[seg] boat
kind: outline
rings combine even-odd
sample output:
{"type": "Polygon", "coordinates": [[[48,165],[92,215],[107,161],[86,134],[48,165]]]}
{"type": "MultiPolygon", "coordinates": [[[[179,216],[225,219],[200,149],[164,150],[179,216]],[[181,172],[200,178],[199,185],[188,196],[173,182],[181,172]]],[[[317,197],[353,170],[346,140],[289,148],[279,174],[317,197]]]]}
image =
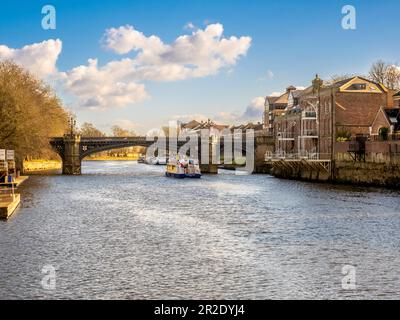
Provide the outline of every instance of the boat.
{"type": "Polygon", "coordinates": [[[7,183],[0,183],[0,219],[8,219],[16,210],[20,203],[20,194],[15,193],[13,184],[9,188],[7,183]]]}
{"type": "Polygon", "coordinates": [[[172,177],[181,179],[186,178],[201,178],[201,173],[199,165],[197,161],[193,159],[189,159],[176,157],[176,158],[171,157],[168,161],[166,169],[166,173],[165,173],[167,177],[172,177]]]}
{"type": "Polygon", "coordinates": [[[166,165],[167,163],[167,158],[165,157],[157,157],[157,161],[156,164],[159,165],[166,165]]]}

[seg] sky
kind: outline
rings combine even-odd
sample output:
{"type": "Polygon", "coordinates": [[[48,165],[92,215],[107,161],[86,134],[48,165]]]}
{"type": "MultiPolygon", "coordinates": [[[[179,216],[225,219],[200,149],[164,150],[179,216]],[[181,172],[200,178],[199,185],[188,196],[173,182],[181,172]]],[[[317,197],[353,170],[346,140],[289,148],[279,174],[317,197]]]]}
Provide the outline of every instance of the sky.
{"type": "Polygon", "coordinates": [[[107,132],[113,124],[142,133],[175,120],[186,121],[192,119],[205,120],[209,118],[221,123],[261,122],[264,96],[283,92],[288,85],[303,87],[310,85],[316,73],[326,79],[335,74],[367,74],[371,64],[379,58],[392,63],[399,63],[400,44],[397,40],[399,0],[372,1],[368,0],[328,1],[306,0],[300,1],[246,0],[180,0],[46,1],[8,1],[0,0],[0,59],[13,60],[53,86],[67,108],[75,114],[79,123],[88,122],[107,132]],[[55,8],[56,28],[51,30],[42,28],[42,7],[50,4],[55,8]],[[356,29],[349,30],[342,27],[344,5],[352,5],[356,10],[356,29]]]}

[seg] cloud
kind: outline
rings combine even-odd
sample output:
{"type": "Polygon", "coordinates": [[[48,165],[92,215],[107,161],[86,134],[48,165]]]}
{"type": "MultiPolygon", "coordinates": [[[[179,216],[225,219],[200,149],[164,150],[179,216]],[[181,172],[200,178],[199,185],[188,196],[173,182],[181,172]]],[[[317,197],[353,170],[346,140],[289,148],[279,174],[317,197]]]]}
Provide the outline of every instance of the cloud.
{"type": "Polygon", "coordinates": [[[200,122],[202,121],[206,121],[211,118],[203,114],[187,114],[185,115],[174,115],[170,118],[173,120],[184,122],[188,122],[192,120],[195,120],[200,122]]]}
{"type": "Polygon", "coordinates": [[[64,91],[77,97],[79,106],[94,109],[119,108],[142,101],[149,98],[144,85],[136,82],[129,78],[129,72],[125,69],[131,66],[130,60],[124,60],[109,63],[99,68],[97,59],[89,59],[88,65],[74,68],[68,72],[60,73],[59,80],[64,91]]]}
{"type": "Polygon", "coordinates": [[[278,97],[282,95],[283,95],[284,92],[280,92],[274,91],[276,92],[273,92],[267,96],[274,97],[278,97]]]}
{"type": "Polygon", "coordinates": [[[49,40],[29,45],[19,49],[12,49],[4,45],[0,46],[0,59],[7,59],[12,60],[26,68],[41,78],[46,80],[51,79],[59,90],[70,99],[73,106],[100,110],[124,107],[140,102],[150,97],[144,85],[144,81],[174,81],[205,77],[216,74],[223,70],[230,70],[235,66],[239,58],[246,55],[251,43],[251,37],[223,36],[223,26],[218,23],[207,25],[204,29],[196,29],[189,35],[182,35],[178,37],[171,43],[165,43],[156,35],[147,36],[130,25],[107,29],[102,39],[102,43],[105,48],[119,55],[128,55],[125,57],[113,60],[100,66],[97,59],[89,59],[87,63],[62,72],[57,70],[57,61],[62,49],[62,40],[49,40]]]}
{"type": "Polygon", "coordinates": [[[265,97],[257,97],[252,100],[242,113],[238,112],[220,112],[216,117],[218,120],[229,123],[234,123],[257,122],[261,122],[264,109],[265,97]]]}
{"type": "Polygon", "coordinates": [[[128,25],[117,28],[107,29],[103,37],[103,43],[105,47],[118,54],[134,53],[136,57],[132,58],[132,63],[134,67],[133,74],[138,78],[143,80],[164,81],[174,81],[187,79],[204,77],[218,73],[222,69],[228,69],[235,65],[240,57],[245,56],[251,44],[251,38],[246,36],[240,37],[232,36],[226,39],[223,35],[223,27],[220,23],[208,25],[204,30],[200,29],[194,31],[189,35],[182,35],[177,38],[170,44],[166,44],[158,37],[153,35],[148,37],[128,25]]]}
{"type": "Polygon", "coordinates": [[[195,29],[195,25],[191,22],[189,22],[184,26],[184,30],[185,28],[186,30],[189,29],[195,29]]]}
{"type": "Polygon", "coordinates": [[[265,97],[255,97],[251,102],[246,108],[244,112],[240,118],[246,121],[260,121],[262,117],[264,110],[265,97]]]}
{"type": "Polygon", "coordinates": [[[45,41],[25,46],[19,49],[10,48],[4,45],[0,45],[0,60],[10,60],[22,66],[40,78],[44,78],[57,72],[56,63],[62,49],[62,42],[58,39],[54,40],[50,39],[45,41]]]}
{"type": "Polygon", "coordinates": [[[261,122],[264,109],[265,97],[255,97],[248,105],[243,112],[220,112],[216,114],[212,115],[194,114],[180,115],[176,115],[171,118],[174,120],[180,120],[184,122],[187,122],[192,120],[203,121],[210,119],[218,123],[227,124],[234,124],[251,122],[255,123],[257,122],[261,122]]]}
{"type": "Polygon", "coordinates": [[[125,130],[132,130],[137,128],[138,126],[139,125],[130,120],[126,119],[119,119],[115,121],[114,122],[113,124],[118,126],[125,130]]]}

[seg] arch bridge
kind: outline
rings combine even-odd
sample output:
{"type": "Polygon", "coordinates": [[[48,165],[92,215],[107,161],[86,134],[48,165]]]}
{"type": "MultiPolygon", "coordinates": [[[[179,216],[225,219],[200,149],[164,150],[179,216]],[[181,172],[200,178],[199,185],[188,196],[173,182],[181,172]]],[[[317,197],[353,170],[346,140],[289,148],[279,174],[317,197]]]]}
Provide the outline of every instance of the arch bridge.
{"type": "MultiPolygon", "coordinates": [[[[66,134],[62,137],[55,137],[50,139],[50,144],[54,150],[58,153],[62,160],[62,173],[66,175],[77,175],[81,174],[81,163],[84,158],[92,154],[104,151],[135,146],[149,147],[157,143],[165,146],[167,153],[170,148],[169,139],[164,137],[159,137],[151,138],[143,136],[129,137],[82,137],[77,134],[72,133],[66,134]]],[[[218,162],[212,161],[212,156],[215,156],[218,145],[220,150],[226,148],[225,138],[220,139],[216,139],[210,136],[208,146],[207,143],[203,144],[199,141],[197,148],[198,155],[198,159],[203,159],[202,153],[206,152],[207,163],[202,163],[205,161],[200,161],[201,171],[205,173],[218,173],[218,162]],[[208,150],[203,150],[206,146],[208,150]]],[[[233,135],[229,141],[232,145],[232,149],[241,149],[244,154],[248,154],[250,145],[249,141],[245,133],[240,137],[233,135]],[[238,144],[235,139],[241,140],[238,144]]],[[[189,141],[174,141],[178,150],[189,141]]],[[[254,152],[258,139],[253,138],[251,151],[254,152]]]]}

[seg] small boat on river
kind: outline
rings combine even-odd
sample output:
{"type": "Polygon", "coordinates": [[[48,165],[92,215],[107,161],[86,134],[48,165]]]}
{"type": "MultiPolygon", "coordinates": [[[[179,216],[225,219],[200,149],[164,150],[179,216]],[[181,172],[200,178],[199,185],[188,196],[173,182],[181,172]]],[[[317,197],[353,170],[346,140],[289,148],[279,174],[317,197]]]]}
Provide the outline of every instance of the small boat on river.
{"type": "Polygon", "coordinates": [[[168,161],[166,169],[166,173],[165,173],[167,177],[172,177],[181,179],[186,178],[201,178],[201,173],[199,165],[197,160],[181,158],[177,157],[177,158],[170,157],[168,161]]]}

